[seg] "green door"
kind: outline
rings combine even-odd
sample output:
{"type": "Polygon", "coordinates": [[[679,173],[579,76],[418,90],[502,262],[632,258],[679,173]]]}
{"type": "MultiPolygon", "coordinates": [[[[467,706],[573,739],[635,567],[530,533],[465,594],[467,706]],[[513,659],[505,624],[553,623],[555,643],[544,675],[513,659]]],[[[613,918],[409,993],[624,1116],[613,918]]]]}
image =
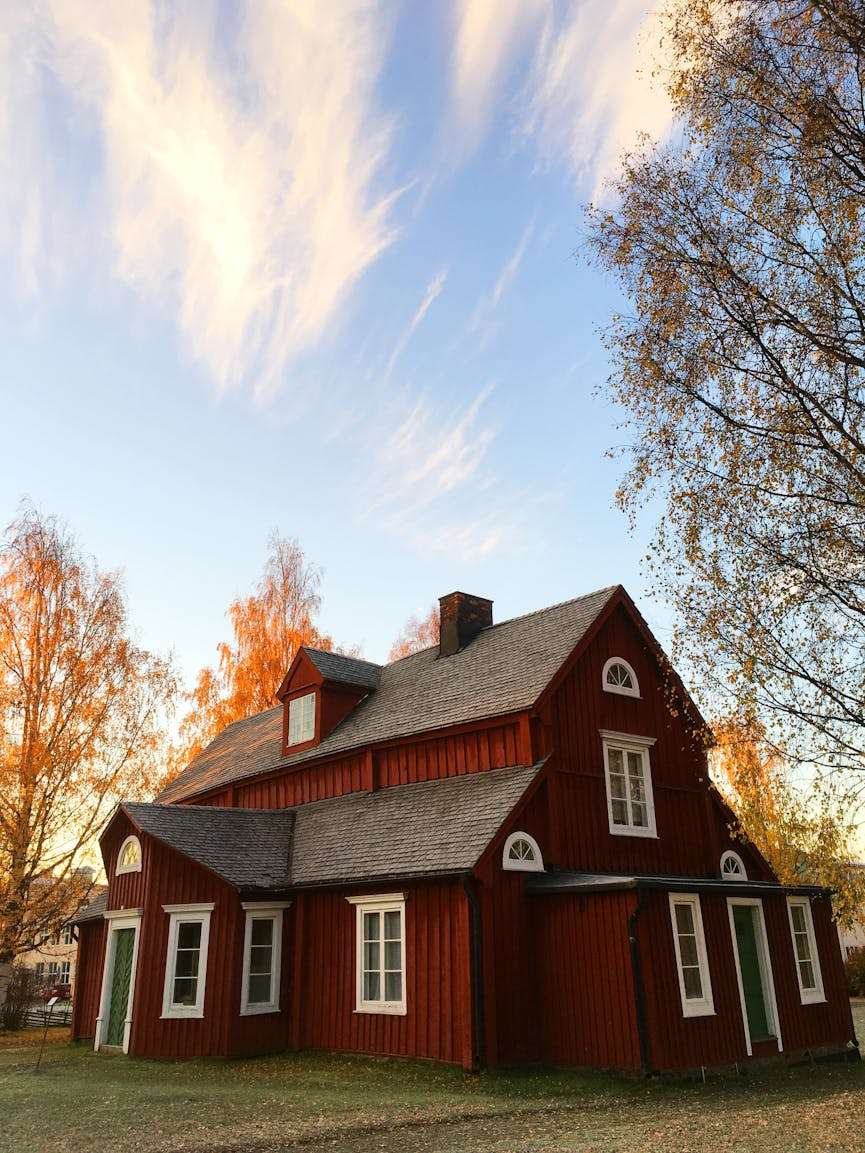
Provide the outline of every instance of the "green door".
{"type": "Polygon", "coordinates": [[[135,936],[135,930],[131,928],[115,930],[114,956],[107,1031],[105,1044],[115,1046],[122,1046],[127,1015],[135,936]]]}
{"type": "Polygon", "coordinates": [[[755,906],[733,905],[733,915],[749,1033],[751,1041],[760,1041],[770,1038],[770,1032],[758,948],[757,933],[755,921],[757,911],[755,906]]]}

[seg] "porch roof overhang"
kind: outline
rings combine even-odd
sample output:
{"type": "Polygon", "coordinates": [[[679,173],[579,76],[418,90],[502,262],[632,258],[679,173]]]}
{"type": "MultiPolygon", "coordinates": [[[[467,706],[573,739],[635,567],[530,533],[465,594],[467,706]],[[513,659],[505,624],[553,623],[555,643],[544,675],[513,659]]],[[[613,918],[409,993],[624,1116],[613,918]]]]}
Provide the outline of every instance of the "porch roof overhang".
{"type": "Polygon", "coordinates": [[[734,881],[718,878],[641,874],[630,875],[574,872],[553,872],[526,876],[526,893],[534,895],[581,894],[629,890],[654,890],[675,893],[715,893],[727,896],[756,896],[786,894],[812,897],[825,895],[828,891],[820,886],[808,885],[785,886],[780,883],[754,880],[734,881]]]}

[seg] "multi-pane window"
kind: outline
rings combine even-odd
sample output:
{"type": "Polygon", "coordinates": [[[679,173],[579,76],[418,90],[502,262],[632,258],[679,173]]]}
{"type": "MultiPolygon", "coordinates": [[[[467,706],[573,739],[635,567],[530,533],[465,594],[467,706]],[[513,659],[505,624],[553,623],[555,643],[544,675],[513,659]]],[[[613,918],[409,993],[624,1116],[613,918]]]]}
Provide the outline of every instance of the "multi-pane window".
{"type": "Polygon", "coordinates": [[[670,894],[671,917],[683,1015],[688,1016],[708,1015],[714,1012],[712,992],[699,897],[691,894],[670,894]]]}
{"type": "Polygon", "coordinates": [[[289,702],[288,732],[287,745],[294,745],[313,740],[315,732],[315,693],[312,692],[296,698],[289,702]]]}
{"type": "Polygon", "coordinates": [[[71,965],[69,961],[65,961],[60,964],[59,971],[59,983],[64,985],[69,984],[71,969],[71,965]]]}
{"type": "Polygon", "coordinates": [[[211,905],[201,906],[164,906],[170,916],[163,1007],[163,1017],[202,1017],[204,1000],[211,905]]]}
{"type": "Polygon", "coordinates": [[[246,1015],[279,1011],[279,991],[281,968],[281,949],[283,909],[289,906],[286,901],[275,904],[245,904],[246,916],[241,1013],[246,1015]]]}
{"type": "Polygon", "coordinates": [[[405,1013],[405,906],[401,895],[390,899],[372,898],[348,898],[357,907],[358,967],[357,1010],[366,1012],[405,1013]]]}
{"type": "Polygon", "coordinates": [[[814,932],[810,903],[807,898],[792,898],[788,899],[788,910],[801,999],[803,1003],[820,1002],[825,1000],[819,959],[814,932]]]}
{"type": "Polygon", "coordinates": [[[623,739],[613,733],[604,737],[604,755],[608,802],[608,813],[611,832],[632,835],[655,836],[655,825],[648,746],[651,742],[637,743],[639,738],[623,739]]]}
{"type": "Polygon", "coordinates": [[[742,881],[747,880],[747,873],[743,862],[740,856],[732,850],[728,850],[723,853],[721,859],[721,874],[724,879],[736,881],[742,881]]]}

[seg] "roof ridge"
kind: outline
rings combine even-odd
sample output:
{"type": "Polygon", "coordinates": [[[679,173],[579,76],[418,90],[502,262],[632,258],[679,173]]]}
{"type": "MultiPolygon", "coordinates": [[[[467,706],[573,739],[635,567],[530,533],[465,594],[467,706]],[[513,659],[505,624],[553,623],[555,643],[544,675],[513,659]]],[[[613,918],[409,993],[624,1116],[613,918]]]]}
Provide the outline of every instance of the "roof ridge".
{"type": "MultiPolygon", "coordinates": [[[[426,780],[407,782],[375,789],[351,790],[345,793],[295,805],[284,811],[295,813],[325,806],[344,801],[349,797],[366,798],[410,790],[417,790],[431,786],[440,786],[448,783],[463,782],[495,777],[508,772],[539,770],[543,765],[547,757],[531,764],[515,764],[482,770],[472,773],[459,773],[452,776],[430,778],[426,780]]],[[[186,806],[200,808],[205,806],[186,806]]]]}
{"type": "MultiPolygon", "coordinates": [[[[478,632],[477,636],[487,634],[506,625],[536,616],[595,597],[603,593],[611,593],[621,586],[617,583],[609,586],[603,586],[588,593],[567,599],[521,614],[506,618],[483,628],[478,632]]],[[[384,664],[381,668],[388,668],[401,662],[418,656],[433,649],[438,649],[440,645],[429,645],[384,664]]]]}
{"type": "Polygon", "coordinates": [[[307,645],[303,645],[299,647],[308,652],[320,654],[326,656],[335,657],[361,664],[366,664],[380,669],[386,666],[377,662],[369,660],[364,657],[359,657],[344,653],[337,650],[326,650],[307,645]]]}

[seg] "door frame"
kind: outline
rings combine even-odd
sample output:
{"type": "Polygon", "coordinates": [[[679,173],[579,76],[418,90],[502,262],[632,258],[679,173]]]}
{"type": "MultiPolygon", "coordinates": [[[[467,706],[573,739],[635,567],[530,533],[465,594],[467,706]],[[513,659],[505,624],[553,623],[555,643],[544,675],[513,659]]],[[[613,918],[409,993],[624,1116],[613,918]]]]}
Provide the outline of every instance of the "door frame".
{"type": "Polygon", "coordinates": [[[756,909],[757,913],[755,918],[759,968],[763,991],[765,1008],[772,1019],[768,1023],[773,1028],[779,1052],[783,1051],[781,1030],[776,999],[774,979],[765,921],[762,898],[728,897],[727,902],[733,952],[735,964],[747,1054],[751,1056],[753,1051],[748,1020],[745,996],[733,910],[735,906],[744,906],[756,909]]]}
{"type": "Polygon", "coordinates": [[[104,1035],[107,1031],[111,993],[113,982],[117,931],[132,928],[134,935],[130,980],[123,1034],[122,1050],[124,1054],[128,1053],[131,1030],[141,922],[143,909],[122,909],[107,911],[103,915],[107,923],[106,944],[103,967],[99,1009],[95,1027],[94,1051],[98,1051],[105,1046],[104,1035]]]}

